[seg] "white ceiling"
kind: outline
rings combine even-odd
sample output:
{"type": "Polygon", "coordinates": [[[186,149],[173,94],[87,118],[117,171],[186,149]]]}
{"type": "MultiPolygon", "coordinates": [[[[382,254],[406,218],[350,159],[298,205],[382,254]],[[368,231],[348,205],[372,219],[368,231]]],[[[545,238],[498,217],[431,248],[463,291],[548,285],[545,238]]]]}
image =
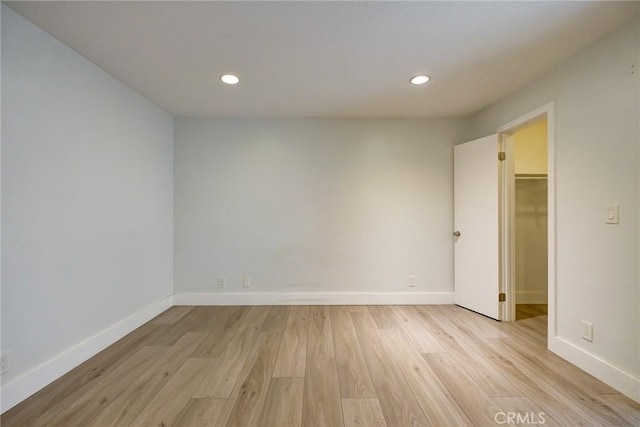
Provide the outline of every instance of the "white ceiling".
{"type": "Polygon", "coordinates": [[[158,105],[175,114],[194,116],[332,117],[432,117],[469,115],[513,92],[594,41],[638,15],[640,2],[239,2],[52,2],[8,2],[9,6],[158,105]],[[243,79],[238,86],[225,86],[218,81],[219,74],[234,71],[243,79]],[[423,87],[412,87],[407,80],[417,73],[427,73],[433,80],[423,87]]]}

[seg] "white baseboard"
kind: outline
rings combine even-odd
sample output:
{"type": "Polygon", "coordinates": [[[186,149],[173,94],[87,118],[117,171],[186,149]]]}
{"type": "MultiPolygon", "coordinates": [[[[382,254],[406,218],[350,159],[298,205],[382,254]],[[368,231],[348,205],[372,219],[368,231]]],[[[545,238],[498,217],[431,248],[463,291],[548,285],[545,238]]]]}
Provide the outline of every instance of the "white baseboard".
{"type": "Polygon", "coordinates": [[[592,354],[560,337],[555,337],[549,340],[549,350],[555,353],[566,360],[637,402],[640,403],[640,378],[634,376],[614,366],[608,362],[592,354]]]}
{"type": "Polygon", "coordinates": [[[546,291],[516,291],[516,304],[547,304],[548,300],[546,291]]]}
{"type": "Polygon", "coordinates": [[[164,311],[173,306],[173,297],[172,295],[148,305],[124,319],[79,343],[42,364],[1,386],[1,411],[5,412],[58,378],[104,349],[164,311]]]}
{"type": "Polygon", "coordinates": [[[183,293],[174,295],[174,305],[181,305],[417,305],[440,304],[454,304],[454,296],[452,292],[407,292],[401,293],[379,292],[258,292],[228,292],[224,293],[183,293]]]}

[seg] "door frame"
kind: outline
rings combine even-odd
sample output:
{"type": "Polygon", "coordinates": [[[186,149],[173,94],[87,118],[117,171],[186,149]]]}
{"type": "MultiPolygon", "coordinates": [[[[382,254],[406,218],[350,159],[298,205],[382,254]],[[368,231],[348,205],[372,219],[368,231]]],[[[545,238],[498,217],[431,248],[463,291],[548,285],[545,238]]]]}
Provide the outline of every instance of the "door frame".
{"type": "Polygon", "coordinates": [[[557,329],[556,316],[556,167],[555,157],[556,153],[556,130],[555,101],[552,101],[513,120],[497,129],[499,143],[506,156],[505,166],[501,168],[500,187],[500,210],[501,214],[500,227],[501,236],[500,267],[500,290],[506,294],[506,303],[501,305],[501,321],[515,321],[516,296],[515,283],[515,181],[513,177],[514,164],[513,151],[513,140],[511,136],[514,132],[536,121],[546,117],[547,121],[547,166],[548,188],[547,192],[548,200],[547,212],[548,264],[548,341],[555,337],[557,329]]]}

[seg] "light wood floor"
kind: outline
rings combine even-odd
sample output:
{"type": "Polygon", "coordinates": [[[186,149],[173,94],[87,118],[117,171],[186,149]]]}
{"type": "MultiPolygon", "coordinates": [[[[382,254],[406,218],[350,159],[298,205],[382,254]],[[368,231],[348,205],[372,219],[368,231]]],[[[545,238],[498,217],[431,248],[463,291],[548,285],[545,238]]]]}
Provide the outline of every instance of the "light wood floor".
{"type": "Polygon", "coordinates": [[[548,304],[516,304],[516,320],[522,320],[534,317],[539,317],[544,316],[544,317],[546,323],[546,316],[548,312],[548,304]]]}
{"type": "Polygon", "coordinates": [[[520,414],[519,425],[574,426],[640,425],[640,406],[546,350],[546,316],[534,307],[521,306],[524,320],[502,324],[455,306],[361,306],[343,307],[275,306],[271,307],[173,307],[1,416],[2,426],[189,426],[226,425],[249,426],[410,426],[508,425],[506,416],[520,414]]]}

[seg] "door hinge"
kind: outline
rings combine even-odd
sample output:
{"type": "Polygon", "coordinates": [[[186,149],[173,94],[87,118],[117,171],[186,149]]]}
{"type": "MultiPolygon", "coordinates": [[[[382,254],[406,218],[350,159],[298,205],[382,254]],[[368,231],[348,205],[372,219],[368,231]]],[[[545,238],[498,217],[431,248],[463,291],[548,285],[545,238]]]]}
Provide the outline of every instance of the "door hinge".
{"type": "Polygon", "coordinates": [[[504,161],[506,159],[506,155],[504,151],[500,151],[499,153],[498,151],[498,160],[500,161],[504,161]]]}
{"type": "Polygon", "coordinates": [[[499,293],[499,302],[505,302],[506,300],[506,294],[504,293],[499,293]]]}

